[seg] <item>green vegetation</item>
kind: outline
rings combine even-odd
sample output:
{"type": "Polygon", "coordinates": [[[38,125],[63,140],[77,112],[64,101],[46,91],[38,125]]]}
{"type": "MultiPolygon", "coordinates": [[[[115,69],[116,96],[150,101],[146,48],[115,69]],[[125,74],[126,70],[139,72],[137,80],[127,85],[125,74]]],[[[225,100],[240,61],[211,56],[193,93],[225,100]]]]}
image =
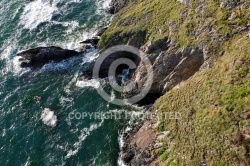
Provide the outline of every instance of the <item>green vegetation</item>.
{"type": "Polygon", "coordinates": [[[222,47],[225,51],[224,55],[218,59],[212,68],[197,73],[182,86],[167,93],[156,101],[157,111],[181,112],[183,119],[176,121],[162,121],[160,130],[164,130],[171,131],[169,136],[165,141],[165,145],[172,141],[172,146],[168,147],[172,155],[179,165],[186,163],[188,165],[198,165],[201,161],[205,161],[212,165],[238,165],[240,161],[243,163],[250,154],[247,154],[250,147],[250,142],[245,139],[249,137],[250,127],[250,119],[244,115],[250,112],[250,51],[249,47],[250,43],[250,39],[239,36],[229,42],[224,43],[222,47]],[[237,136],[240,134],[243,136],[242,140],[238,140],[237,136]]]}
{"type": "Polygon", "coordinates": [[[101,38],[100,47],[104,49],[117,44],[125,44],[136,37],[137,39],[135,46],[141,46],[149,41],[154,41],[167,36],[171,38],[179,47],[190,46],[197,46],[204,45],[209,48],[213,45],[217,45],[218,43],[217,38],[225,39],[225,40],[238,33],[235,26],[241,26],[246,25],[248,17],[250,16],[250,11],[238,8],[232,9],[220,9],[218,0],[207,0],[203,2],[199,2],[192,0],[192,5],[188,7],[182,4],[177,3],[176,0],[140,0],[135,2],[131,0],[130,4],[115,15],[111,25],[101,38]],[[234,14],[232,20],[228,20],[233,12],[234,14]]]}
{"type": "Polygon", "coordinates": [[[167,160],[168,154],[169,156],[168,152],[165,151],[164,153],[160,155],[160,161],[164,161],[167,160]]]}

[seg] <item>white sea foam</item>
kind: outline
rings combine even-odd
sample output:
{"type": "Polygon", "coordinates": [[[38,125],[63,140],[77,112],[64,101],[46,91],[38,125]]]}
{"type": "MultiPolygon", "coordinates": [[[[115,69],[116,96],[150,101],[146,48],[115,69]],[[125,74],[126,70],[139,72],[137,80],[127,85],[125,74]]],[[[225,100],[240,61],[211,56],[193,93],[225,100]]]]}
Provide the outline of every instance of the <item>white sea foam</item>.
{"type": "Polygon", "coordinates": [[[6,129],[3,129],[2,136],[3,138],[6,134],[6,129]]]}
{"type": "MultiPolygon", "coordinates": [[[[123,137],[123,133],[119,134],[118,138],[118,142],[120,150],[121,151],[121,150],[124,145],[123,137]]],[[[117,162],[118,166],[126,166],[126,165],[123,161],[121,155],[121,153],[120,151],[118,161],[117,162]]]]}
{"type": "Polygon", "coordinates": [[[44,124],[48,126],[55,127],[57,123],[57,116],[54,114],[55,113],[48,108],[45,108],[42,113],[41,116],[41,118],[44,124]]]}
{"type": "Polygon", "coordinates": [[[52,23],[56,25],[57,24],[63,25],[65,27],[69,27],[66,32],[67,33],[71,33],[79,26],[79,22],[77,21],[70,21],[64,22],[52,21],[52,23]]]}
{"type": "Polygon", "coordinates": [[[5,59],[11,59],[15,54],[16,50],[14,46],[8,46],[3,52],[0,57],[2,60],[5,59]]]}
{"type": "Polygon", "coordinates": [[[100,82],[98,80],[92,79],[90,80],[79,80],[76,82],[76,86],[82,88],[88,87],[92,87],[96,89],[100,87],[100,82]]]}
{"type": "MultiPolygon", "coordinates": [[[[54,15],[60,12],[58,8],[57,9],[57,4],[60,3],[61,0],[56,0],[52,1],[48,0],[35,0],[35,1],[28,3],[25,7],[20,19],[20,24],[24,25],[24,28],[30,29],[31,30],[35,28],[40,24],[46,22],[52,22],[52,24],[62,24],[63,26],[67,26],[72,27],[67,31],[72,32],[78,25],[79,27],[79,23],[76,21],[62,22],[52,21],[53,15],[54,15]]],[[[78,3],[81,1],[79,0],[71,0],[66,3],[78,3]]]]}
{"type": "Polygon", "coordinates": [[[13,71],[15,75],[19,75],[20,76],[31,71],[31,68],[21,68],[20,65],[21,64],[20,59],[22,57],[19,56],[17,56],[13,58],[12,63],[13,66],[12,67],[13,71]]]}
{"type": "Polygon", "coordinates": [[[58,10],[57,6],[56,8],[57,3],[49,3],[52,1],[46,0],[37,0],[32,2],[31,2],[26,5],[23,12],[21,16],[21,24],[24,25],[25,28],[29,29],[33,29],[37,27],[40,23],[47,22],[51,20],[54,13],[55,14],[58,10]]]}
{"type": "Polygon", "coordinates": [[[111,2],[111,0],[97,0],[96,2],[97,10],[97,14],[103,14],[106,12],[104,11],[108,9],[111,2]]]}

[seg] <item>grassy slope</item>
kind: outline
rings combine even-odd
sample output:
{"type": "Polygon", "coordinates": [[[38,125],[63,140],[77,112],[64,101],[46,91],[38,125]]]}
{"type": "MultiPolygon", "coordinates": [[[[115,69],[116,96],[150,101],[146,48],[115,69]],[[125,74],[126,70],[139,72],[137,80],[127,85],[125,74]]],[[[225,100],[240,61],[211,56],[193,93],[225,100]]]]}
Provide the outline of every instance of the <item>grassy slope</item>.
{"type": "Polygon", "coordinates": [[[249,150],[250,143],[243,139],[238,141],[239,132],[243,135],[250,131],[250,120],[245,118],[245,114],[250,111],[250,38],[237,38],[224,44],[223,47],[226,51],[222,57],[218,59],[213,68],[202,71],[196,74],[182,86],[169,92],[156,101],[158,111],[180,112],[183,119],[176,121],[170,120],[166,121],[162,121],[158,127],[159,131],[170,131],[169,135],[164,142],[164,147],[169,155],[161,160],[173,161],[179,165],[182,163],[187,163],[187,165],[199,165],[201,161],[206,161],[211,165],[239,165],[239,160],[244,160],[247,148],[249,150]],[[182,157],[186,156],[186,162],[182,157]]]}
{"type": "Polygon", "coordinates": [[[129,39],[139,38],[139,44],[142,45],[149,41],[153,41],[166,36],[170,37],[181,47],[189,45],[198,45],[198,43],[209,46],[213,41],[215,37],[222,37],[229,38],[238,32],[231,25],[246,25],[247,18],[249,17],[250,12],[249,10],[231,9],[220,9],[218,0],[205,0],[205,4],[204,12],[194,11],[203,3],[197,3],[193,0],[192,7],[187,7],[176,2],[176,0],[137,0],[137,2],[130,2],[129,5],[119,12],[114,18],[111,25],[102,37],[100,43],[101,48],[106,48],[118,44],[126,44],[129,39]],[[217,34],[212,34],[204,30],[196,36],[193,32],[198,30],[202,30],[206,25],[215,31],[217,34]],[[235,19],[231,21],[227,21],[232,11],[235,11],[235,19]],[[170,26],[172,30],[168,30],[170,26]]]}
{"type": "Polygon", "coordinates": [[[102,49],[118,44],[126,44],[128,40],[137,39],[139,47],[149,41],[153,41],[166,36],[170,37],[179,47],[192,46],[202,46],[208,50],[212,59],[216,62],[212,68],[204,70],[196,74],[178,89],[172,90],[157,100],[155,105],[159,111],[181,112],[183,118],[178,121],[162,121],[158,127],[159,131],[170,131],[170,133],[164,141],[164,145],[158,152],[160,159],[168,165],[200,165],[201,161],[206,161],[210,165],[239,165],[240,161],[244,162],[250,146],[246,139],[249,135],[245,134],[250,131],[250,120],[245,118],[245,113],[250,112],[250,38],[246,38],[246,33],[237,31],[232,25],[242,26],[247,24],[247,19],[250,15],[250,10],[232,9],[219,9],[219,0],[205,0],[205,4],[204,12],[195,11],[200,4],[196,3],[192,0],[192,7],[187,7],[178,3],[174,0],[137,0],[137,3],[132,2],[115,16],[110,27],[101,38],[100,45],[102,49]],[[227,21],[233,11],[236,17],[231,21],[227,21]],[[223,41],[218,42],[218,39],[223,39],[223,41]],[[197,35],[193,34],[201,30],[197,35]],[[223,51],[223,56],[219,55],[223,51]],[[213,33],[209,33],[212,29],[213,33]]]}

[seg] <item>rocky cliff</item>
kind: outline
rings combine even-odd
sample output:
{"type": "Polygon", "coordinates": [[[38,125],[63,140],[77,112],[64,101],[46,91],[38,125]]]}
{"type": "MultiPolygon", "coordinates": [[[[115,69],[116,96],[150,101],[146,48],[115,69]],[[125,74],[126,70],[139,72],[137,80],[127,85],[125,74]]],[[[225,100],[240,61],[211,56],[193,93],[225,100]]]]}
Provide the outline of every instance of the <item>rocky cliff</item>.
{"type": "MultiPolygon", "coordinates": [[[[154,72],[153,84],[147,96],[142,100],[140,104],[154,103],[153,112],[157,114],[174,112],[180,114],[182,118],[174,119],[161,118],[154,121],[147,121],[138,126],[124,137],[126,143],[122,156],[127,165],[232,165],[250,165],[250,88],[250,52],[249,48],[250,42],[250,2],[246,0],[164,0],[118,1],[114,0],[111,5],[112,13],[116,13],[110,26],[101,37],[99,45],[102,50],[118,44],[125,44],[132,45],[146,52],[153,66],[154,72]]],[[[140,63],[130,78],[137,83],[136,89],[123,95],[128,97],[140,91],[144,84],[145,68],[140,63]]]]}

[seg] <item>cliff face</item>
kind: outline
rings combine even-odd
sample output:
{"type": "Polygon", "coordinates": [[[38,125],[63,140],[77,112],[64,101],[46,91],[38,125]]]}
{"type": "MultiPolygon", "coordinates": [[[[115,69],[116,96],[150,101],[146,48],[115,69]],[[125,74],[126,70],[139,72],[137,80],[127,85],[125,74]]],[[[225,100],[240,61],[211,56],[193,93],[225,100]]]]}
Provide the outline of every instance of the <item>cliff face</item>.
{"type": "MultiPolygon", "coordinates": [[[[147,165],[196,165],[250,165],[250,48],[250,2],[246,0],[167,0],[144,0],[140,1],[125,1],[122,9],[115,15],[111,25],[102,36],[99,44],[102,49],[118,44],[127,44],[135,46],[147,53],[153,65],[154,73],[153,85],[142,104],[153,102],[158,98],[154,104],[154,112],[159,113],[175,112],[182,115],[179,120],[159,119],[155,126],[156,134],[152,134],[154,146],[144,147],[144,151],[138,150],[132,150],[132,155],[125,153],[128,157],[127,163],[131,165],[139,164],[136,159],[141,158],[146,151],[147,165]],[[167,133],[158,138],[159,133],[167,133]]],[[[137,81],[137,89],[124,95],[128,97],[141,90],[145,82],[143,78],[145,71],[140,63],[130,79],[137,81]]],[[[132,149],[140,147],[138,141],[128,139],[127,149],[132,149]]],[[[137,131],[143,131],[144,126],[137,131]]]]}

